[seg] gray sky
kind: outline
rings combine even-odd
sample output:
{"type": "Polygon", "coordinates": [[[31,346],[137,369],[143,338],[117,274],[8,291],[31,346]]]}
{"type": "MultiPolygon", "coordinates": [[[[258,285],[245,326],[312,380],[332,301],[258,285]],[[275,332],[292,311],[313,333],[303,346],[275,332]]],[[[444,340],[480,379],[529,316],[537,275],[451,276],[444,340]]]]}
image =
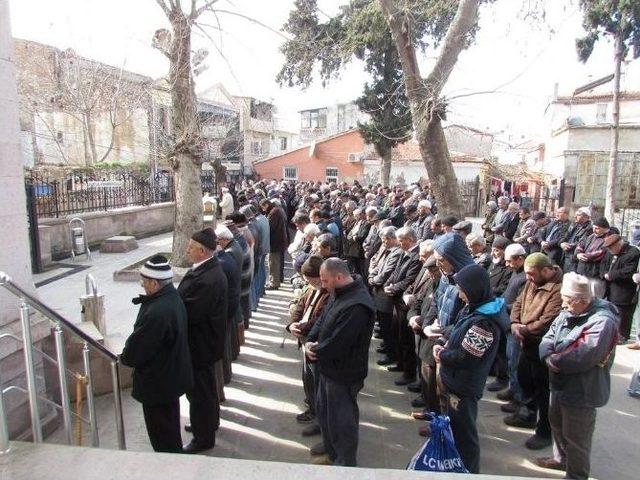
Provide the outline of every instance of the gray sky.
{"type": "MultiPolygon", "coordinates": [[[[555,83],[560,83],[560,94],[568,94],[577,86],[612,72],[612,45],[601,43],[586,66],[578,63],[573,40],[582,34],[581,15],[576,5],[567,0],[547,0],[548,11],[545,22],[521,18],[518,10],[523,0],[497,0],[494,5],[482,7],[480,27],[475,44],[462,54],[445,91],[451,97],[496,89],[496,93],[455,98],[450,103],[450,120],[493,132],[507,130],[515,134],[514,138],[544,134],[543,112],[555,83]]],[[[10,0],[13,36],[76,50],[81,55],[155,77],[164,76],[168,67],[166,59],[150,45],[154,31],[167,25],[163,14],[154,0],[10,0]]],[[[358,63],[354,62],[339,79],[323,88],[318,82],[305,91],[279,87],[274,80],[283,60],[278,48],[283,38],[270,30],[234,16],[221,14],[219,18],[223,32],[216,31],[216,19],[211,15],[203,16],[202,22],[213,27],[205,27],[217,46],[211,47],[211,40],[194,30],[193,47],[207,47],[210,51],[208,70],[197,78],[197,90],[221,82],[233,93],[274,100],[284,120],[297,127],[296,110],[352,100],[359,95],[366,77],[358,63]]],[[[250,16],[276,30],[280,29],[293,5],[293,0],[233,0],[233,4],[221,0],[220,7],[250,16]]],[[[623,85],[640,85],[640,69],[636,61],[628,66],[623,85]]],[[[343,1],[319,0],[321,9],[331,15],[343,1]]],[[[421,59],[424,75],[433,62],[435,52],[428,52],[421,59]]]]}

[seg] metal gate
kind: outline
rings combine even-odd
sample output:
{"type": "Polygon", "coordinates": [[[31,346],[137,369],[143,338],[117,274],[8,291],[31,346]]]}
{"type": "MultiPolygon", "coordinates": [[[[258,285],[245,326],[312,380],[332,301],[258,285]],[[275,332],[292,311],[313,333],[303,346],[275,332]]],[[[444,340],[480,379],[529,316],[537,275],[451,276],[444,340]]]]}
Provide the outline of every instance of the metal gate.
{"type": "Polygon", "coordinates": [[[37,204],[35,196],[35,187],[33,183],[27,180],[25,184],[26,202],[29,238],[32,268],[33,273],[40,273],[43,271],[40,251],[40,245],[38,231],[38,223],[37,204]]]}
{"type": "Polygon", "coordinates": [[[470,217],[476,217],[480,215],[479,208],[479,179],[477,176],[475,180],[463,181],[458,181],[459,191],[462,198],[465,216],[470,217]]]}

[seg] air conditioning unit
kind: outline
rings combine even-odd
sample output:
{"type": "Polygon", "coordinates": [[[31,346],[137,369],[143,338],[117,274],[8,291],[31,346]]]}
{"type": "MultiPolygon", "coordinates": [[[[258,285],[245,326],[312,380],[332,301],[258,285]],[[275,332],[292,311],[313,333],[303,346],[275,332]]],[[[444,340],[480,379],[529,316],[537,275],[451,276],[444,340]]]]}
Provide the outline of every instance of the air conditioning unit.
{"type": "Polygon", "coordinates": [[[362,160],[362,154],[360,153],[349,153],[348,156],[348,162],[351,163],[360,163],[362,160]]]}

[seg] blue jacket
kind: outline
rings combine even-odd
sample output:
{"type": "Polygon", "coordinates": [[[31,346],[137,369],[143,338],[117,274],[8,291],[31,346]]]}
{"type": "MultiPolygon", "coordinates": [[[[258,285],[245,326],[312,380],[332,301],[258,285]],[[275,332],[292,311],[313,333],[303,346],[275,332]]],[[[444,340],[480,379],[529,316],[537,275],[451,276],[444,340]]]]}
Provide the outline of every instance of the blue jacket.
{"type": "Polygon", "coordinates": [[[488,374],[495,359],[499,346],[511,323],[503,299],[493,297],[487,272],[483,267],[474,264],[464,268],[453,277],[455,281],[466,295],[469,302],[460,313],[456,323],[448,337],[444,349],[440,355],[441,365],[440,374],[443,382],[449,391],[460,397],[481,398],[488,374]]]}
{"type": "MultiPolygon", "coordinates": [[[[436,292],[436,300],[433,305],[427,320],[437,318],[441,327],[445,327],[453,325],[459,312],[462,308],[463,304],[458,295],[458,289],[453,279],[448,276],[443,275],[436,292]]],[[[455,272],[459,271],[466,266],[475,264],[468,250],[464,241],[460,235],[453,233],[448,233],[437,238],[434,242],[434,250],[452,264],[455,272]]]]}

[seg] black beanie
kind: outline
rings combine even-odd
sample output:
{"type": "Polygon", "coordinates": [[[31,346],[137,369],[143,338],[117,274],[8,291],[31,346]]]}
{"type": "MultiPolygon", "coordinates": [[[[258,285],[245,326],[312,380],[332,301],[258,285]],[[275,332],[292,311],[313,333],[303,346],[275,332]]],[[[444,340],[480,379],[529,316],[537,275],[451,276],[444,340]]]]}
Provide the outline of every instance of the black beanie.
{"type": "Polygon", "coordinates": [[[214,230],[210,227],[201,230],[196,232],[192,235],[191,239],[199,243],[210,250],[216,250],[217,244],[217,238],[214,230]]]}
{"type": "Polygon", "coordinates": [[[597,226],[601,228],[608,229],[610,228],[610,225],[608,221],[605,217],[602,217],[594,221],[594,226],[597,226]]]}

